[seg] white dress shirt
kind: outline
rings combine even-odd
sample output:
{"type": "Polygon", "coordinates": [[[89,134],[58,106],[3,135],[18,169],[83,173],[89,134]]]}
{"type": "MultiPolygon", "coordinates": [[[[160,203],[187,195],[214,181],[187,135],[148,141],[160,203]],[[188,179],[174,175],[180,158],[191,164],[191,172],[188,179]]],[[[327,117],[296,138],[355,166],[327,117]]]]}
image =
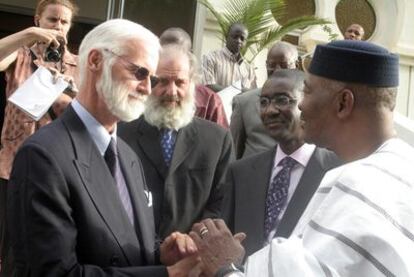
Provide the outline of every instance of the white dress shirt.
{"type": "MultiPolygon", "coordinates": [[[[286,210],[287,206],[293,195],[299,182],[308,163],[315,149],[315,145],[305,143],[303,145],[290,155],[285,154],[279,145],[277,145],[277,149],[271,176],[269,183],[270,184],[279,171],[282,169],[282,166],[278,165],[282,159],[288,156],[294,159],[297,163],[293,168],[291,172],[290,181],[287,200],[285,205],[279,214],[277,220],[277,224],[281,220],[286,210]]],[[[270,232],[267,242],[265,244],[269,243],[273,238],[276,232],[276,228],[270,232]]]]}

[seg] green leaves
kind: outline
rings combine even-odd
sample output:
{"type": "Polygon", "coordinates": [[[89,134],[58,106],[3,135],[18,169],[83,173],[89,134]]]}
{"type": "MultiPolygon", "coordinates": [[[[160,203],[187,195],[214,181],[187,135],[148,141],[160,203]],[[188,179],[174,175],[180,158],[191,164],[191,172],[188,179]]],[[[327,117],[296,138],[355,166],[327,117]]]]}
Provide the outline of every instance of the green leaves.
{"type": "Polygon", "coordinates": [[[320,19],[314,16],[305,16],[293,18],[282,26],[275,21],[285,15],[285,2],[282,0],[222,0],[222,7],[217,9],[207,0],[198,0],[198,2],[206,7],[213,15],[217,21],[220,27],[220,38],[225,42],[227,32],[232,24],[237,22],[242,23],[246,26],[249,32],[249,36],[243,54],[248,53],[247,58],[250,62],[263,50],[278,40],[282,39],[285,35],[295,30],[314,25],[329,24],[330,22],[324,19],[320,19]]]}

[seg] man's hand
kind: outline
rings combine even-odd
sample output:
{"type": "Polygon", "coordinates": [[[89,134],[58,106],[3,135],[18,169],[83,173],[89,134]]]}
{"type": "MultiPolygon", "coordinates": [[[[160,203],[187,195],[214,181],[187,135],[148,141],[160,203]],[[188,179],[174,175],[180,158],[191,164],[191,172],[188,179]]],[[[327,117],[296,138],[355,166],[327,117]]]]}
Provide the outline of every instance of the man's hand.
{"type": "Polygon", "coordinates": [[[197,248],[191,237],[186,234],[183,234],[179,232],[174,232],[166,238],[160,247],[160,258],[161,262],[165,265],[172,265],[176,263],[182,259],[186,257],[191,256],[197,253],[197,248]]]}
{"type": "Polygon", "coordinates": [[[245,253],[244,249],[240,242],[247,236],[243,233],[239,233],[233,236],[222,219],[206,219],[199,223],[194,224],[190,235],[196,244],[198,249],[198,253],[201,258],[203,270],[203,273],[207,276],[214,276],[219,268],[233,263],[239,265],[241,264],[245,253]]]}

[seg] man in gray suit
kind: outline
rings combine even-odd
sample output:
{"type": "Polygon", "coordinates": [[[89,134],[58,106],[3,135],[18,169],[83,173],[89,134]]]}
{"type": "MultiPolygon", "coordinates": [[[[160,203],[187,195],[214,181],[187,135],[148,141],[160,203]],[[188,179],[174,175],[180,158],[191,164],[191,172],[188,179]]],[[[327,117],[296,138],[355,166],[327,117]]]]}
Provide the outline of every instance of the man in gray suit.
{"type": "Polygon", "coordinates": [[[279,142],[278,146],[272,149],[235,162],[230,166],[226,188],[225,201],[223,201],[223,216],[230,229],[234,232],[243,232],[247,234],[244,244],[247,256],[261,248],[275,236],[288,237],[291,233],[301,215],[319,184],[326,171],[340,164],[337,158],[332,152],[305,143],[298,105],[303,93],[303,87],[304,73],[297,70],[276,70],[264,84],[260,98],[260,115],[266,129],[274,140],[279,142]],[[290,169],[287,164],[291,162],[290,169]]]}
{"type": "MultiPolygon", "coordinates": [[[[238,95],[233,100],[233,112],[231,117],[230,128],[236,151],[236,159],[238,159],[268,150],[274,147],[276,142],[267,132],[264,127],[259,115],[259,98],[261,91],[261,87],[238,95]]],[[[266,65],[268,77],[277,69],[291,69],[296,68],[296,63],[298,56],[296,48],[292,45],[286,42],[277,42],[270,49],[267,56],[266,65]]]]}
{"type": "Polygon", "coordinates": [[[104,22],[92,30],[83,40],[79,50],[79,62],[81,74],[81,82],[79,93],[63,115],[31,136],[17,152],[8,188],[8,228],[10,239],[12,261],[10,271],[3,271],[4,276],[22,277],[27,276],[37,277],[112,276],[178,276],[177,271],[188,270],[193,258],[189,257],[173,265],[181,256],[178,250],[186,248],[174,247],[179,238],[191,242],[186,235],[175,233],[160,246],[160,255],[156,255],[156,244],[151,202],[140,163],[130,148],[116,134],[118,120],[128,121],[138,117],[142,113],[144,100],[151,91],[151,77],[157,66],[159,51],[158,38],[142,26],[127,20],[118,19],[104,22]],[[154,266],[159,263],[158,257],[167,266],[154,266]]]}
{"type": "Polygon", "coordinates": [[[144,117],[121,126],[118,133],[131,147],[139,156],[143,164],[145,177],[152,194],[153,200],[156,229],[162,239],[175,230],[185,232],[189,231],[193,223],[207,217],[216,217],[220,216],[221,203],[223,198],[222,187],[225,181],[225,176],[229,163],[233,158],[231,135],[229,131],[214,123],[194,116],[194,94],[196,62],[195,57],[188,51],[177,45],[165,45],[160,55],[160,59],[156,73],[159,78],[159,82],[154,88],[148,99],[144,117]]]}

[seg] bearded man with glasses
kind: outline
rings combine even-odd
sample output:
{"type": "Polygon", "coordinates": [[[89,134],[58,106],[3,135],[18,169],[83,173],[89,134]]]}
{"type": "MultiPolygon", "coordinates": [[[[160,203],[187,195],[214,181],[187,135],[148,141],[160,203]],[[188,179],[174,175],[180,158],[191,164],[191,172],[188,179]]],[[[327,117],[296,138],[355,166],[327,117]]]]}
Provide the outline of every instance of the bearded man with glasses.
{"type": "Polygon", "coordinates": [[[336,155],[329,151],[304,142],[304,135],[298,105],[303,93],[304,73],[298,70],[290,69],[275,70],[262,87],[259,103],[260,116],[266,130],[273,139],[278,142],[277,146],[270,150],[237,161],[230,165],[226,186],[223,213],[224,219],[233,233],[244,232],[247,236],[243,243],[247,256],[260,249],[271,241],[274,236],[289,237],[292,231],[320,182],[326,171],[340,164],[336,155]]]}
{"type": "Polygon", "coordinates": [[[162,240],[174,231],[188,232],[191,228],[192,224],[207,217],[220,217],[223,194],[222,189],[229,164],[233,159],[231,132],[214,123],[195,116],[195,84],[197,80],[195,56],[186,48],[178,44],[168,44],[163,46],[160,56],[160,60],[156,72],[159,80],[148,100],[145,111],[143,116],[136,120],[119,126],[119,136],[125,140],[138,155],[142,161],[146,180],[152,193],[156,231],[162,240]]]}

